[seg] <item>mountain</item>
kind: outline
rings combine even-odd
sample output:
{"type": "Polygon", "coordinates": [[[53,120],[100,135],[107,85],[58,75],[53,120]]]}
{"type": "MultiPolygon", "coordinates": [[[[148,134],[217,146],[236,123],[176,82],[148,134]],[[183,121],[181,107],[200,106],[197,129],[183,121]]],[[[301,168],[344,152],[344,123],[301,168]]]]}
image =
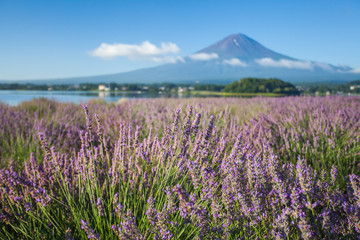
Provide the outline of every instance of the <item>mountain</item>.
{"type": "MultiPolygon", "coordinates": [[[[294,83],[305,82],[312,82],[316,83],[327,82],[343,82],[356,80],[360,79],[360,74],[350,67],[336,66],[330,64],[296,59],[273,51],[265,47],[258,42],[243,34],[233,34],[208,47],[183,58],[175,63],[166,64],[150,68],[146,68],[133,71],[115,74],[98,76],[61,79],[57,79],[56,83],[81,83],[90,82],[97,83],[102,82],[107,83],[111,82],[122,83],[162,83],[166,82],[187,83],[209,83],[226,84],[245,77],[279,78],[285,81],[294,83]]],[[[43,80],[42,83],[47,82],[48,84],[49,80],[43,80]]]]}
{"type": "Polygon", "coordinates": [[[263,58],[271,58],[276,60],[283,59],[293,59],[289,57],[275,52],[265,47],[256,41],[243,34],[232,34],[220,41],[212,45],[197,52],[198,53],[206,53],[210,54],[213,53],[217,53],[221,59],[232,58],[236,58],[240,59],[244,61],[249,61],[254,59],[263,58]]]}

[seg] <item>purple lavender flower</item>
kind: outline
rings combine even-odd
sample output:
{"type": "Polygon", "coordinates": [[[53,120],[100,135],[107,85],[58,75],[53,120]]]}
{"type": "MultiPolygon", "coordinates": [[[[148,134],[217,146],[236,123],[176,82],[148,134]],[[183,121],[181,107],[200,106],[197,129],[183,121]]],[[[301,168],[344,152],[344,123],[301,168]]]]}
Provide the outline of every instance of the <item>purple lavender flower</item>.
{"type": "Polygon", "coordinates": [[[86,124],[88,132],[91,134],[92,128],[92,119],[90,113],[89,115],[89,111],[86,105],[83,106],[83,107],[86,119],[86,124]]]}
{"type": "Polygon", "coordinates": [[[93,240],[100,240],[100,236],[99,234],[95,234],[94,230],[90,228],[88,223],[85,221],[81,219],[80,218],[81,228],[87,235],[87,238],[93,240]]]}
{"type": "Polygon", "coordinates": [[[104,215],[104,211],[102,201],[100,196],[97,200],[96,204],[97,206],[99,216],[103,216],[104,215]]]}

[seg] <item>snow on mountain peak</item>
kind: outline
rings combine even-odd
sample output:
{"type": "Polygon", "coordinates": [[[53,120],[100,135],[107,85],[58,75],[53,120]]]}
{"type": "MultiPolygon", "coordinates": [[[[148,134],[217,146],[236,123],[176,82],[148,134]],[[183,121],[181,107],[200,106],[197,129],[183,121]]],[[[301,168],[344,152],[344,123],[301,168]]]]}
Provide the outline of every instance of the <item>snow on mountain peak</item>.
{"type": "Polygon", "coordinates": [[[239,44],[236,39],[233,39],[234,44],[237,46],[239,46],[239,44]]]}

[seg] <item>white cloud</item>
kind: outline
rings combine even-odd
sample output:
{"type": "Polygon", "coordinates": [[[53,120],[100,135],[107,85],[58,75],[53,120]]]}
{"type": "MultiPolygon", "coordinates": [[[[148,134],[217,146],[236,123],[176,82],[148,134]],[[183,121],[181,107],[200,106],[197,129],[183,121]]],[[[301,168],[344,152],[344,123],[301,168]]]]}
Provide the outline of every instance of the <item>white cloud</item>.
{"type": "Polygon", "coordinates": [[[319,62],[315,62],[314,65],[318,67],[324,69],[322,70],[331,71],[333,70],[333,68],[331,65],[324,63],[319,62]]]}
{"type": "Polygon", "coordinates": [[[261,59],[257,59],[255,60],[259,65],[273,67],[283,67],[288,68],[307,69],[313,69],[314,67],[314,65],[309,61],[303,61],[291,60],[285,59],[275,60],[271,58],[263,58],[261,59]]]}
{"type": "Polygon", "coordinates": [[[246,63],[236,58],[231,58],[233,59],[228,59],[223,61],[223,63],[228,64],[232,66],[239,66],[246,67],[247,65],[246,63]]]}
{"type": "Polygon", "coordinates": [[[219,57],[218,54],[214,53],[196,53],[198,54],[193,54],[189,56],[191,59],[199,61],[206,61],[214,59],[217,59],[219,57]]]}
{"type": "Polygon", "coordinates": [[[360,73],[360,66],[359,68],[355,68],[349,71],[352,73],[356,73],[356,74],[360,73]]]}
{"type": "Polygon", "coordinates": [[[176,59],[180,60],[177,57],[165,56],[172,53],[178,53],[180,50],[176,44],[172,43],[161,43],[160,48],[146,40],[139,45],[138,45],[123,44],[119,43],[114,44],[102,43],[98,48],[88,53],[92,56],[99,57],[105,59],[109,59],[114,58],[120,56],[125,56],[132,60],[147,60],[161,62],[170,62],[176,59]]]}

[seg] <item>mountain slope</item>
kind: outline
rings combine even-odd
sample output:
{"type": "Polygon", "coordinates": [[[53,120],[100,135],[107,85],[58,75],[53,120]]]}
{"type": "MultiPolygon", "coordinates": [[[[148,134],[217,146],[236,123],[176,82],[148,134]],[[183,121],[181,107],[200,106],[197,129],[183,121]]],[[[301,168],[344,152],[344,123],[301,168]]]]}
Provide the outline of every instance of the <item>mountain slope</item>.
{"type": "MultiPolygon", "coordinates": [[[[166,82],[187,83],[209,83],[226,84],[244,77],[280,78],[282,80],[294,83],[299,82],[342,82],[360,79],[360,73],[352,73],[353,69],[346,67],[339,67],[329,64],[310,61],[299,60],[273,51],[265,47],[258,42],[242,34],[232,34],[214,44],[186,57],[181,61],[171,64],[166,64],[155,67],[141,69],[129,72],[98,76],[74,78],[60,79],[52,80],[58,83],[78,83],[91,82],[96,83],[103,82],[132,83],[162,83],[166,82]]],[[[51,80],[38,81],[38,83],[47,83],[51,80]]]]}
{"type": "Polygon", "coordinates": [[[206,48],[199,51],[198,53],[202,52],[207,53],[218,53],[220,58],[236,58],[247,61],[258,58],[271,58],[276,60],[283,59],[292,59],[292,58],[275,52],[265,47],[256,41],[243,34],[232,34],[218,42],[206,48]]]}

